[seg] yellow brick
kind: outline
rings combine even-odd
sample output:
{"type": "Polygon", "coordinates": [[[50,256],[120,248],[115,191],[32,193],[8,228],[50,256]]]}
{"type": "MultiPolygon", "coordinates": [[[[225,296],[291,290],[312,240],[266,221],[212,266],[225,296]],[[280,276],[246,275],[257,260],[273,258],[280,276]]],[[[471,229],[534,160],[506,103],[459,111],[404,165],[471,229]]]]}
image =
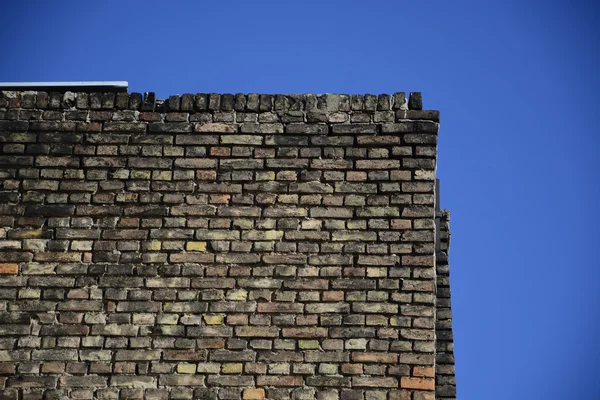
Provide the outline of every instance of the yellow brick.
{"type": "Polygon", "coordinates": [[[177,365],[177,372],[183,374],[195,374],[196,372],[196,368],[197,368],[196,364],[182,363],[177,365]]]}
{"type": "Polygon", "coordinates": [[[146,170],[135,170],[131,171],[130,175],[132,179],[150,179],[151,175],[151,172],[146,170]]]}
{"type": "Polygon", "coordinates": [[[264,240],[280,240],[282,236],[282,235],[281,231],[267,230],[268,231],[264,231],[264,240]]]}
{"type": "Polygon", "coordinates": [[[157,180],[171,180],[172,178],[172,172],[170,171],[154,171],[153,174],[152,179],[157,180]]]}
{"type": "Polygon", "coordinates": [[[242,372],[243,366],[241,363],[229,363],[227,364],[223,364],[222,367],[221,372],[224,374],[238,374],[242,372]]]}
{"type": "Polygon", "coordinates": [[[21,239],[25,239],[40,238],[42,235],[42,229],[32,229],[30,230],[24,230],[17,233],[19,234],[15,235],[15,238],[21,239]]]}
{"type": "Polygon", "coordinates": [[[254,388],[250,389],[245,389],[243,392],[243,399],[246,400],[264,400],[265,398],[265,393],[264,389],[260,388],[254,388]]]}
{"type": "Polygon", "coordinates": [[[147,243],[147,250],[152,251],[156,251],[161,250],[161,242],[159,241],[152,241],[147,243]]]}
{"type": "Polygon", "coordinates": [[[303,349],[319,349],[319,342],[316,340],[299,340],[298,343],[300,348],[303,349]]]}
{"type": "Polygon", "coordinates": [[[186,250],[189,251],[202,251],[202,252],[206,251],[207,242],[188,242],[186,245],[186,250]]]}
{"type": "Polygon", "coordinates": [[[247,299],[247,291],[243,289],[237,289],[239,290],[235,290],[228,292],[226,298],[229,300],[239,301],[243,301],[247,299]]]}
{"type": "Polygon", "coordinates": [[[367,269],[367,276],[370,277],[386,277],[387,275],[387,268],[369,267],[367,269]]]}
{"type": "Polygon", "coordinates": [[[25,288],[19,290],[18,297],[20,299],[40,299],[41,295],[41,290],[39,289],[25,288]]]}
{"type": "Polygon", "coordinates": [[[259,181],[271,181],[275,179],[275,172],[273,171],[260,171],[256,172],[256,180],[259,181]]]}
{"type": "Polygon", "coordinates": [[[204,315],[204,320],[207,325],[218,325],[223,324],[224,317],[222,316],[224,315],[204,315]]]}

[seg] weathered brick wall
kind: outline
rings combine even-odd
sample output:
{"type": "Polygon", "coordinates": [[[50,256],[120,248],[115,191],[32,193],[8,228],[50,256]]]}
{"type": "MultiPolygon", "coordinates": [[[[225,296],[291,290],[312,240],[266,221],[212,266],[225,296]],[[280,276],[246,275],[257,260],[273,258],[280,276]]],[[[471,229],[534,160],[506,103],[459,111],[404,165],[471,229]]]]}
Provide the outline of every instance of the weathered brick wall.
{"type": "Polygon", "coordinates": [[[153,94],[2,92],[0,105],[0,387],[3,398],[26,399],[189,399],[301,399],[434,400],[436,296],[434,196],[438,112],[421,110],[421,94],[381,96],[309,95],[185,95],[157,101],[153,94]]]}
{"type": "Polygon", "coordinates": [[[436,373],[435,377],[436,383],[436,399],[451,400],[456,400],[456,386],[455,373],[454,346],[452,324],[451,298],[449,277],[450,273],[448,256],[449,252],[450,238],[450,231],[449,227],[450,219],[450,214],[448,210],[442,210],[438,215],[440,227],[439,231],[439,243],[438,250],[436,254],[436,263],[437,275],[436,279],[437,287],[436,312],[436,373]]]}

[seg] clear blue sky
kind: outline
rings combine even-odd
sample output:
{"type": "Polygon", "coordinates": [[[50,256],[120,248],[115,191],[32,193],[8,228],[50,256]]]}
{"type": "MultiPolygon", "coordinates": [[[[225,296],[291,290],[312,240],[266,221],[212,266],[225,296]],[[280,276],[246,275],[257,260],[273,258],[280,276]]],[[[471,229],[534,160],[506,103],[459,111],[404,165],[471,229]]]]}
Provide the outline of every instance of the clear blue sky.
{"type": "Polygon", "coordinates": [[[441,110],[438,174],[442,183],[442,207],[452,210],[451,272],[458,393],[460,400],[600,399],[598,364],[600,357],[600,257],[597,253],[600,204],[599,124],[600,94],[598,55],[600,51],[600,7],[592,1],[324,1],[124,1],[24,1],[1,7],[0,31],[3,42],[0,57],[0,81],[128,80],[131,91],[155,91],[160,99],[175,94],[203,92],[322,93],[392,93],[396,91],[423,91],[424,108],[441,110]]]}

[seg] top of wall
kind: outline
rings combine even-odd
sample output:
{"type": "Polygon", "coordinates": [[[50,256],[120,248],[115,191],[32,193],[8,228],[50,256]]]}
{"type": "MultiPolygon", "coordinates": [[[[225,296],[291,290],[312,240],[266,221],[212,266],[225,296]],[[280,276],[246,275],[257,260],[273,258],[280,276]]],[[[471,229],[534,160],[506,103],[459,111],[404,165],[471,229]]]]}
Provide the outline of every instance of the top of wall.
{"type": "Polygon", "coordinates": [[[157,99],[154,92],[141,93],[84,91],[0,91],[0,108],[44,109],[67,110],[111,110],[115,109],[148,112],[193,112],[198,111],[221,112],[235,111],[242,112],[273,112],[293,115],[299,112],[333,113],[338,112],[375,112],[380,111],[397,113],[396,119],[418,119],[439,120],[439,111],[423,111],[422,97],[420,92],[413,92],[407,97],[405,92],[378,95],[314,94],[232,94],[200,93],[169,96],[166,100],[157,99]]]}

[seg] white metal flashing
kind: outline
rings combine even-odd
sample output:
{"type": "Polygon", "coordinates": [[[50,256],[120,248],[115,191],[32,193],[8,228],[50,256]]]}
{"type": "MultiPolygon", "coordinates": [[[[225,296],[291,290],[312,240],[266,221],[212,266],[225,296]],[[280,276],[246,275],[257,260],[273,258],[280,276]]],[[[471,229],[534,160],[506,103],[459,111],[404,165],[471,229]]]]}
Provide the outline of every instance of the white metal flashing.
{"type": "Polygon", "coordinates": [[[62,91],[75,91],[82,90],[89,91],[93,90],[100,91],[106,90],[111,91],[128,91],[128,81],[73,81],[71,82],[0,82],[0,90],[33,90],[62,91]]]}

